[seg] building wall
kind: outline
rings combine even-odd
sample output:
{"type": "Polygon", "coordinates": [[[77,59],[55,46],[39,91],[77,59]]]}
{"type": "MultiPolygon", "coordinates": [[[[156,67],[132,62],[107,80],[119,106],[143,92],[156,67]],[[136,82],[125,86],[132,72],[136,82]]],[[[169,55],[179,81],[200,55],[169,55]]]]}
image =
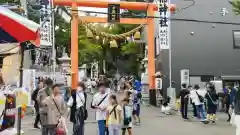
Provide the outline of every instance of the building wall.
{"type": "MultiPolygon", "coordinates": [[[[173,20],[171,24],[172,30],[171,28],[172,56],[172,81],[174,81],[173,87],[180,89],[180,69],[190,69],[190,75],[211,75],[215,76],[228,75],[240,75],[240,63],[237,61],[240,57],[240,49],[233,49],[233,41],[232,30],[240,30],[240,26],[238,25],[225,24],[209,23],[192,22],[184,21],[175,21],[173,20]],[[194,32],[194,35],[191,35],[191,32],[194,32]],[[215,24],[215,28],[211,27],[215,24]]],[[[240,16],[236,16],[232,11],[232,7],[228,2],[228,0],[195,0],[195,5],[173,15],[172,18],[185,19],[192,19],[205,21],[226,22],[231,22],[236,23],[240,22],[240,16]],[[225,8],[228,10],[228,14],[224,16],[221,15],[221,8],[225,8]]],[[[169,85],[169,78],[168,71],[169,73],[168,58],[168,50],[163,50],[161,57],[158,54],[157,58],[162,60],[162,66],[161,68],[164,75],[163,79],[164,89],[166,89],[169,85]]],[[[186,7],[192,3],[188,1],[182,1],[178,0],[177,3],[177,7],[179,8],[186,7]]],[[[156,69],[160,70],[159,65],[156,65],[156,69]]],[[[157,29],[155,33],[159,32],[157,29]]]]}

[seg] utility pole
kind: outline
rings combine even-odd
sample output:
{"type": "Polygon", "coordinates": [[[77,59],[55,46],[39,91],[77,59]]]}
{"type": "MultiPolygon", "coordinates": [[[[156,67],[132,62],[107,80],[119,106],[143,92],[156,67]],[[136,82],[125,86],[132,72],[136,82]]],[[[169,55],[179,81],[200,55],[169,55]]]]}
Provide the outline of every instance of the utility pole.
{"type": "Polygon", "coordinates": [[[50,12],[53,12],[51,16],[51,20],[52,24],[51,22],[52,34],[52,62],[53,60],[52,68],[54,81],[56,81],[56,53],[55,38],[55,23],[54,18],[55,20],[55,14],[54,9],[55,11],[54,7],[53,0],[51,0],[51,6],[50,6],[52,11],[50,12]]]}
{"type": "MultiPolygon", "coordinates": [[[[19,71],[19,75],[20,77],[19,80],[20,78],[19,83],[19,87],[22,87],[23,85],[23,75],[24,61],[24,57],[25,47],[27,43],[25,42],[19,44],[22,46],[20,48],[20,53],[21,57],[19,71]]],[[[24,9],[24,12],[21,14],[24,16],[27,18],[28,18],[28,7],[27,9],[28,1],[26,0],[21,0],[20,3],[21,1],[21,5],[24,9]]]]}

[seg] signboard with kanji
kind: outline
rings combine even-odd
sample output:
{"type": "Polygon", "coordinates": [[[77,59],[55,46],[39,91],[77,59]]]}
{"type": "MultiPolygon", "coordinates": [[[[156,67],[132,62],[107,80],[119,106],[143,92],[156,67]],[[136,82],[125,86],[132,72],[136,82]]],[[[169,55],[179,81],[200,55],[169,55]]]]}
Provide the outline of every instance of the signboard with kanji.
{"type": "Polygon", "coordinates": [[[51,6],[49,1],[47,0],[40,0],[40,1],[42,8],[40,10],[40,26],[41,24],[40,33],[40,44],[46,46],[52,46],[52,39],[51,34],[52,30],[51,25],[51,18],[49,17],[51,13],[51,6]]]}
{"type": "Polygon", "coordinates": [[[155,82],[156,86],[156,89],[161,90],[162,88],[162,79],[161,78],[157,78],[155,79],[156,83],[155,82]]]}
{"type": "Polygon", "coordinates": [[[190,81],[189,74],[189,70],[187,69],[183,69],[180,71],[181,77],[181,84],[185,84],[189,85],[189,79],[190,81]]]}
{"type": "Polygon", "coordinates": [[[120,22],[120,4],[109,4],[108,7],[108,22],[112,23],[119,22],[120,22]]]}
{"type": "Polygon", "coordinates": [[[169,27],[170,19],[169,21],[170,13],[168,9],[167,4],[170,2],[167,0],[160,0],[158,4],[159,6],[158,5],[158,10],[160,15],[159,26],[159,44],[161,49],[169,49],[169,27]]]}

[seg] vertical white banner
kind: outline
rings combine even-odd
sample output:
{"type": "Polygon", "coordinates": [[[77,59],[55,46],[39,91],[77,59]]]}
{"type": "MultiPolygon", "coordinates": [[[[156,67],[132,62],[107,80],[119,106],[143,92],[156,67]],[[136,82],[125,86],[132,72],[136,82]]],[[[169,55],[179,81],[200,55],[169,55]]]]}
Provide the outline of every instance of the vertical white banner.
{"type": "Polygon", "coordinates": [[[187,69],[183,69],[180,71],[181,79],[181,84],[187,84],[188,87],[190,79],[189,74],[189,70],[187,69]]]}
{"type": "Polygon", "coordinates": [[[167,4],[170,2],[167,0],[160,0],[158,5],[158,10],[160,15],[159,26],[159,44],[161,49],[167,49],[171,48],[169,46],[169,34],[170,30],[169,27],[170,19],[169,21],[170,16],[170,12],[169,12],[167,4]]]}
{"type": "Polygon", "coordinates": [[[52,39],[51,32],[52,34],[51,21],[51,15],[50,17],[51,11],[51,3],[47,0],[40,0],[40,2],[42,6],[41,10],[40,11],[40,26],[41,24],[40,33],[40,44],[46,46],[52,46],[52,39]]]}
{"type": "Polygon", "coordinates": [[[155,79],[156,83],[155,81],[156,87],[156,89],[160,90],[159,89],[161,90],[162,88],[162,78],[157,78],[155,79]]]}

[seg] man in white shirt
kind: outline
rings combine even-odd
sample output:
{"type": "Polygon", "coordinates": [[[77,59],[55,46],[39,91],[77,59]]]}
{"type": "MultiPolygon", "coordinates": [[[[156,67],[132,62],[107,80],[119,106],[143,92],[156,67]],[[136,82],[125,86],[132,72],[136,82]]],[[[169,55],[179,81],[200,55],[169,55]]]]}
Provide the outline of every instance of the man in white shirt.
{"type": "Polygon", "coordinates": [[[200,117],[201,119],[201,121],[205,121],[207,120],[206,115],[206,113],[204,103],[204,98],[206,94],[206,90],[202,89],[200,89],[199,85],[195,85],[194,88],[195,89],[190,92],[190,98],[191,98],[193,103],[195,104],[197,111],[198,116],[202,116],[200,117]],[[200,99],[201,98],[203,99],[200,99]]]}
{"type": "Polygon", "coordinates": [[[96,119],[98,123],[99,133],[99,135],[105,135],[105,132],[107,132],[106,127],[106,110],[108,105],[108,101],[109,93],[106,92],[106,84],[104,83],[99,83],[98,86],[99,92],[94,95],[93,98],[92,104],[92,108],[96,110],[96,119]]]}

